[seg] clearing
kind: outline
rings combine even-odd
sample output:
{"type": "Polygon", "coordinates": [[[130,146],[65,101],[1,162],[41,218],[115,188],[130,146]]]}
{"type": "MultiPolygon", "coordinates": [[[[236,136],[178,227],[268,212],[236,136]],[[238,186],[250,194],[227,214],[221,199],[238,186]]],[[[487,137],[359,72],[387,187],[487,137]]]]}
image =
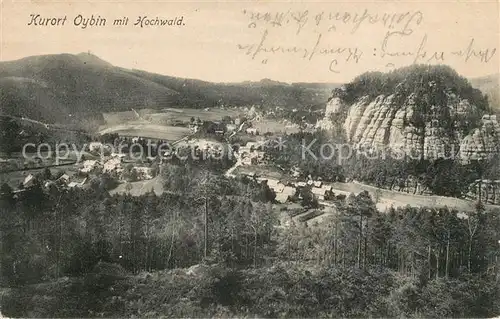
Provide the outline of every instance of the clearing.
{"type": "Polygon", "coordinates": [[[133,182],[128,182],[122,183],[117,187],[109,192],[111,195],[118,194],[125,194],[129,193],[133,196],[139,196],[143,195],[152,190],[153,190],[156,195],[159,196],[163,193],[163,180],[160,175],[150,180],[145,180],[133,182]],[[131,187],[130,191],[126,188],[131,187]]]}
{"type": "Polygon", "coordinates": [[[121,136],[125,136],[132,137],[138,136],[146,138],[161,139],[172,141],[178,140],[191,134],[191,131],[187,127],[171,126],[158,125],[149,123],[133,124],[135,123],[129,123],[125,124],[115,125],[109,127],[103,128],[98,132],[101,134],[112,133],[116,133],[121,136]]]}

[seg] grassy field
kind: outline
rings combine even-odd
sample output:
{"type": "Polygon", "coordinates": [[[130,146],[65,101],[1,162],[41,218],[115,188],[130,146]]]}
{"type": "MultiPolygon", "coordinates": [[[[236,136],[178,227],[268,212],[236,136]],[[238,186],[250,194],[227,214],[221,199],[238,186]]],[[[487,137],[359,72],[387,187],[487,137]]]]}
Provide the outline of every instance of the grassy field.
{"type": "Polygon", "coordinates": [[[149,138],[159,139],[163,139],[173,141],[180,139],[191,134],[190,130],[186,127],[168,126],[159,125],[147,123],[141,124],[132,124],[125,124],[115,125],[101,129],[99,134],[112,133],[117,133],[117,135],[134,137],[137,136],[149,138]]]}
{"type": "Polygon", "coordinates": [[[150,180],[141,181],[125,183],[121,183],[119,186],[109,192],[111,195],[116,194],[126,194],[128,193],[133,196],[139,196],[143,195],[152,190],[159,196],[163,193],[163,182],[162,177],[158,176],[150,180]],[[130,190],[127,189],[130,187],[130,190]]]}
{"type": "Polygon", "coordinates": [[[99,133],[103,134],[108,133],[116,133],[123,136],[137,136],[170,140],[177,140],[190,134],[190,130],[186,127],[180,126],[173,126],[174,123],[182,122],[188,124],[193,116],[202,120],[219,121],[225,116],[230,116],[235,117],[242,113],[240,110],[232,109],[219,109],[213,108],[208,110],[200,109],[179,109],[170,108],[162,110],[141,109],[119,112],[102,113],[106,124],[101,127],[99,133]]]}
{"type": "Polygon", "coordinates": [[[192,117],[207,121],[220,121],[225,116],[236,117],[244,113],[241,109],[231,109],[211,108],[207,110],[203,109],[181,108],[166,108],[162,110],[148,109],[149,108],[142,109],[138,109],[127,111],[102,113],[107,126],[128,123],[140,123],[149,122],[155,124],[161,124],[170,121],[176,121],[189,122],[192,117]]]}
{"type": "Polygon", "coordinates": [[[203,109],[183,109],[167,108],[157,112],[145,114],[143,115],[147,118],[151,118],[151,120],[157,118],[173,120],[187,122],[189,122],[192,117],[199,118],[204,121],[219,121],[225,116],[236,117],[244,112],[240,109],[229,109],[211,108],[207,110],[203,109]]]}
{"type": "Polygon", "coordinates": [[[103,113],[103,115],[104,119],[107,125],[113,125],[122,124],[125,122],[129,122],[138,120],[138,118],[134,112],[130,110],[130,111],[103,113]]]}

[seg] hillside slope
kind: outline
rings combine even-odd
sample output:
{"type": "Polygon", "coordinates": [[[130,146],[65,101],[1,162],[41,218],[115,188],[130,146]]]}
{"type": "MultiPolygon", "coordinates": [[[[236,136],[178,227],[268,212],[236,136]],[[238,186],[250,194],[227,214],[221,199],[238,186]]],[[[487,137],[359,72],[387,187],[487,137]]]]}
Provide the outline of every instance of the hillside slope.
{"type": "Polygon", "coordinates": [[[290,84],[264,79],[258,82],[226,83],[215,83],[192,79],[187,79],[161,75],[138,70],[133,70],[129,73],[136,75],[174,90],[179,93],[177,106],[195,108],[222,106],[246,106],[255,104],[265,107],[273,107],[278,106],[291,108],[295,108],[308,106],[326,102],[333,88],[338,87],[337,84],[312,85],[294,84],[290,84]]]}
{"type": "Polygon", "coordinates": [[[278,106],[296,108],[325,103],[336,84],[312,84],[308,85],[282,83],[269,80],[229,84],[208,82],[161,75],[138,70],[131,70],[114,66],[89,53],[82,53],[77,55],[68,54],[46,55],[29,57],[14,61],[0,62],[0,113],[26,117],[51,123],[66,123],[83,118],[94,117],[101,120],[103,112],[130,110],[130,108],[156,108],[177,107],[202,108],[218,106],[237,106],[260,105],[264,107],[273,107],[278,106]]]}
{"type": "Polygon", "coordinates": [[[72,55],[68,54],[29,57],[19,60],[0,63],[0,103],[2,113],[19,116],[24,116],[38,120],[43,120],[49,122],[65,122],[70,120],[70,113],[76,117],[94,115],[104,111],[115,111],[128,109],[139,105],[151,107],[168,105],[178,93],[168,88],[121,70],[98,58],[89,54],[72,55]]]}

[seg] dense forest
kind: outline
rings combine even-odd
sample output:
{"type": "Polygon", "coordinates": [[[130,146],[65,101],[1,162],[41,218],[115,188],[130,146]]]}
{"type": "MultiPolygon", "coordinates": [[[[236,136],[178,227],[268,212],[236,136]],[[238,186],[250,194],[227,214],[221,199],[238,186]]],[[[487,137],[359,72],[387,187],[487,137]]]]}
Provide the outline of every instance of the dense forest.
{"type": "Polygon", "coordinates": [[[473,88],[467,79],[459,75],[455,70],[448,66],[444,65],[410,65],[412,66],[402,67],[386,73],[380,72],[367,72],[358,76],[344,86],[344,89],[336,89],[334,90],[343,101],[347,104],[351,104],[362,96],[367,96],[372,99],[379,95],[385,95],[396,94],[397,96],[406,97],[413,93],[420,95],[425,94],[428,99],[425,103],[417,103],[415,104],[436,105],[444,105],[447,97],[446,94],[453,94],[467,100],[472,104],[477,106],[481,110],[486,111],[488,108],[488,98],[478,89],[473,88]]]}
{"type": "Polygon", "coordinates": [[[105,181],[94,180],[90,188],[64,191],[55,188],[45,191],[38,184],[15,197],[7,185],[2,185],[1,210],[1,281],[3,287],[10,287],[1,294],[2,314],[15,317],[197,317],[220,316],[309,317],[355,317],[366,316],[389,317],[486,317],[500,313],[500,300],[498,264],[500,229],[500,213],[487,211],[479,203],[474,212],[459,212],[446,209],[410,208],[393,209],[384,214],[378,212],[370,194],[362,193],[337,202],[337,212],[320,225],[291,224],[285,227],[273,205],[275,194],[266,186],[249,179],[229,179],[189,164],[164,166],[165,193],[160,196],[149,193],[143,196],[109,195],[105,181]]]}

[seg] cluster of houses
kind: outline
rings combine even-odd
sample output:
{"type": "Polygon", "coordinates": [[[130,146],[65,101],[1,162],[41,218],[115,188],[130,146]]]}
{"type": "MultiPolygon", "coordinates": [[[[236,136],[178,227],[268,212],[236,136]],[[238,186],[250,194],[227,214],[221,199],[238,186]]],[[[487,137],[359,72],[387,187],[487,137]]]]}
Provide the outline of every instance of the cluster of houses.
{"type": "Polygon", "coordinates": [[[115,176],[122,180],[124,176],[123,173],[126,172],[134,174],[136,180],[146,180],[154,178],[152,168],[143,166],[138,166],[134,164],[125,162],[126,154],[121,154],[113,153],[103,161],[96,159],[88,160],[84,160],[81,164],[77,164],[79,167],[79,172],[83,175],[103,173],[107,173],[115,176]],[[131,164],[134,166],[128,170],[126,166],[131,164]]]}
{"type": "MultiPolygon", "coordinates": [[[[83,187],[88,184],[88,177],[81,177],[75,176],[71,177],[65,173],[59,177],[55,180],[49,179],[42,181],[40,181],[43,188],[48,189],[53,186],[56,186],[62,188],[78,188],[83,187]]],[[[22,183],[22,190],[28,189],[34,186],[38,182],[37,177],[32,174],[28,174],[24,179],[22,183]]]]}
{"type": "Polygon", "coordinates": [[[327,185],[320,181],[308,180],[307,182],[299,181],[286,181],[263,177],[257,177],[255,173],[244,174],[249,178],[252,178],[261,183],[264,183],[277,194],[275,200],[281,203],[285,203],[292,199],[297,194],[300,189],[309,188],[314,196],[320,201],[328,201],[336,199],[343,199],[350,193],[336,190],[337,195],[334,193],[331,185],[327,185]]]}
{"type": "Polygon", "coordinates": [[[242,165],[253,165],[266,164],[265,153],[262,149],[262,144],[255,142],[247,142],[246,146],[241,146],[239,149],[239,157],[240,155],[242,165]]]}
{"type": "Polygon", "coordinates": [[[193,119],[189,122],[188,127],[192,133],[196,133],[202,130],[209,133],[213,133],[218,135],[222,135],[226,133],[233,133],[239,131],[243,128],[244,124],[244,120],[238,117],[233,119],[228,117],[220,121],[203,121],[198,118],[197,119],[193,119]]]}
{"type": "Polygon", "coordinates": [[[125,154],[113,154],[103,161],[95,159],[89,160],[85,160],[80,163],[75,164],[77,167],[77,172],[71,176],[66,173],[55,179],[40,180],[40,176],[36,176],[32,174],[28,174],[21,183],[21,190],[28,189],[34,186],[38,181],[45,189],[49,189],[53,185],[61,188],[81,188],[88,184],[90,174],[91,175],[98,175],[102,173],[107,173],[115,177],[120,180],[126,179],[124,172],[128,172],[130,177],[132,173],[135,180],[146,180],[154,178],[153,169],[149,167],[132,165],[134,167],[129,167],[130,163],[124,161],[125,154]]]}

